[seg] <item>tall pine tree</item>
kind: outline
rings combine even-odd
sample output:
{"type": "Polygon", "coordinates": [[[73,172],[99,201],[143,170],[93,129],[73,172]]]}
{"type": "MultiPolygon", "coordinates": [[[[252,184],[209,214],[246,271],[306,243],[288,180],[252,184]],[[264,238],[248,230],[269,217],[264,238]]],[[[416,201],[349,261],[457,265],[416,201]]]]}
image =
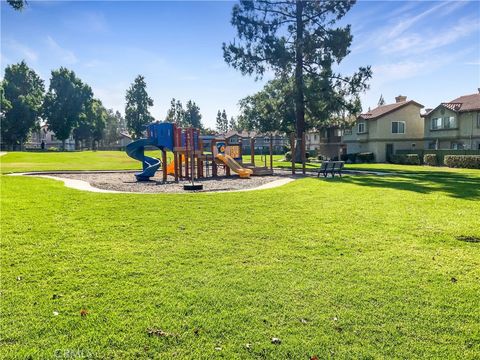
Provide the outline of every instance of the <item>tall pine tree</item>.
{"type": "MultiPolygon", "coordinates": [[[[293,92],[295,104],[295,126],[298,139],[309,125],[305,123],[306,104],[312,104],[308,110],[316,119],[328,119],[332,113],[338,113],[343,109],[349,112],[358,111],[358,93],[368,88],[367,81],[371,76],[371,67],[362,67],[352,76],[344,76],[334,71],[334,66],[342,61],[348,54],[353,37],[350,32],[350,26],[339,27],[335,24],[343,18],[356,1],[349,0],[299,1],[275,1],[271,0],[253,1],[242,0],[233,8],[232,23],[237,31],[237,38],[229,44],[223,44],[224,60],[243,74],[254,74],[259,78],[269,69],[273,70],[277,76],[293,80],[293,92]]],[[[300,157],[301,147],[297,146],[297,161],[300,157]]]]}

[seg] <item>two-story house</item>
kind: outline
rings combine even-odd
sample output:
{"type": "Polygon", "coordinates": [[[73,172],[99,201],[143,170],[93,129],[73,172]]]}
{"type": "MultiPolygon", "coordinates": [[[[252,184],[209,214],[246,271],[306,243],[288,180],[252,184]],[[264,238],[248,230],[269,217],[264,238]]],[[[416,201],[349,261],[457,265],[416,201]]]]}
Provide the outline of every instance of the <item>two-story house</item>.
{"type": "Polygon", "coordinates": [[[306,133],[306,150],[316,155],[320,155],[328,159],[338,158],[339,159],[342,153],[345,146],[342,142],[343,129],[334,126],[326,128],[316,131],[313,130],[306,133]]]}
{"type": "Polygon", "coordinates": [[[277,131],[266,134],[262,134],[255,131],[238,131],[232,130],[223,135],[228,141],[228,142],[233,145],[241,143],[243,154],[250,154],[251,150],[251,141],[253,138],[255,151],[257,153],[264,153],[269,151],[270,143],[270,138],[272,138],[272,149],[274,154],[283,154],[286,146],[286,138],[284,134],[277,131]]]}
{"type": "MultiPolygon", "coordinates": [[[[53,147],[61,149],[62,145],[62,141],[56,138],[55,133],[48,129],[47,125],[42,125],[39,130],[36,130],[32,132],[28,141],[25,146],[28,148],[40,149],[43,141],[45,150],[53,147]]],[[[72,134],[65,142],[65,150],[70,151],[75,149],[75,141],[72,134]]]]}
{"type": "Polygon", "coordinates": [[[435,108],[428,110],[424,116],[425,121],[425,149],[453,149],[457,150],[464,149],[480,150],[480,88],[478,93],[469,95],[465,95],[446,103],[442,103],[435,108]]]}
{"type": "Polygon", "coordinates": [[[421,116],[420,111],[424,106],[413,100],[407,100],[407,96],[399,96],[395,97],[396,102],[392,104],[382,105],[359,116],[353,128],[345,130],[342,139],[344,144],[346,144],[348,154],[356,153],[371,152],[374,154],[376,162],[383,162],[388,161],[389,155],[394,154],[398,150],[423,149],[424,121],[421,116]]]}

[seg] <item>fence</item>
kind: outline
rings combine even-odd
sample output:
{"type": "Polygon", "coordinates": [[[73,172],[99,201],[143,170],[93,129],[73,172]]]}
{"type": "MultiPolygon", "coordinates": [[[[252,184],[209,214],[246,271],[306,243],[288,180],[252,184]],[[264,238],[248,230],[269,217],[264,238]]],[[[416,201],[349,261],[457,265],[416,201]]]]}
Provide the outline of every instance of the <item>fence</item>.
{"type": "Polygon", "coordinates": [[[432,150],[426,149],[428,150],[396,150],[396,154],[400,155],[411,154],[415,154],[419,155],[421,161],[423,164],[423,156],[426,154],[433,154],[437,155],[437,164],[444,166],[444,157],[447,155],[480,155],[480,150],[452,150],[448,149],[442,150],[432,150]]]}

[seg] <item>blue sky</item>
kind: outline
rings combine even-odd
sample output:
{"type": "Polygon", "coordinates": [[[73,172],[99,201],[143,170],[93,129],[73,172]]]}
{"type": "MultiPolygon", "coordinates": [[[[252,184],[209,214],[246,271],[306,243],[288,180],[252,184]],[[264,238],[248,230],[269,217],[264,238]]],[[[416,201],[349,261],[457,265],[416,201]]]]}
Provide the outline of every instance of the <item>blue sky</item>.
{"type": "MultiPolygon", "coordinates": [[[[216,110],[225,108],[229,116],[238,114],[238,100],[259,90],[267,79],[257,82],[251,77],[245,77],[224,63],[220,44],[234,39],[234,28],[229,24],[233,2],[160,2],[66,1],[50,2],[30,1],[26,11],[16,13],[1,1],[1,56],[2,76],[5,66],[25,59],[47,83],[52,69],[65,66],[75,71],[78,76],[92,87],[96,97],[100,98],[106,106],[123,112],[125,91],[138,73],[145,76],[150,96],[154,99],[153,115],[158,119],[164,119],[172,96],[185,103],[190,98],[200,105],[205,125],[214,127],[216,110]]],[[[382,93],[387,102],[393,102],[396,95],[403,94],[429,107],[465,94],[475,93],[480,85],[480,2],[399,2],[359,1],[342,22],[352,24],[353,42],[350,55],[340,64],[339,70],[347,75],[360,66],[371,65],[374,72],[370,90],[361,96],[364,109],[375,106],[382,93]]]]}

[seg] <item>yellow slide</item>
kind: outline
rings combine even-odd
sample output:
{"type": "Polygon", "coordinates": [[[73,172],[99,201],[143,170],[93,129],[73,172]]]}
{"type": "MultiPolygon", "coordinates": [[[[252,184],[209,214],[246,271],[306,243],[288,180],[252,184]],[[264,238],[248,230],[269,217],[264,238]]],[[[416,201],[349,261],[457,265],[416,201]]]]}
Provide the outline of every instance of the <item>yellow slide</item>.
{"type": "Polygon", "coordinates": [[[233,171],[238,174],[241,178],[249,178],[253,171],[250,169],[243,168],[238,162],[234,160],[231,156],[227,155],[218,154],[216,157],[218,159],[231,169],[233,171]]]}
{"type": "MultiPolygon", "coordinates": [[[[167,174],[172,175],[174,175],[175,171],[174,162],[173,159],[167,166],[167,174]]],[[[185,161],[185,156],[183,155],[181,155],[181,163],[182,165],[185,161]]]]}

